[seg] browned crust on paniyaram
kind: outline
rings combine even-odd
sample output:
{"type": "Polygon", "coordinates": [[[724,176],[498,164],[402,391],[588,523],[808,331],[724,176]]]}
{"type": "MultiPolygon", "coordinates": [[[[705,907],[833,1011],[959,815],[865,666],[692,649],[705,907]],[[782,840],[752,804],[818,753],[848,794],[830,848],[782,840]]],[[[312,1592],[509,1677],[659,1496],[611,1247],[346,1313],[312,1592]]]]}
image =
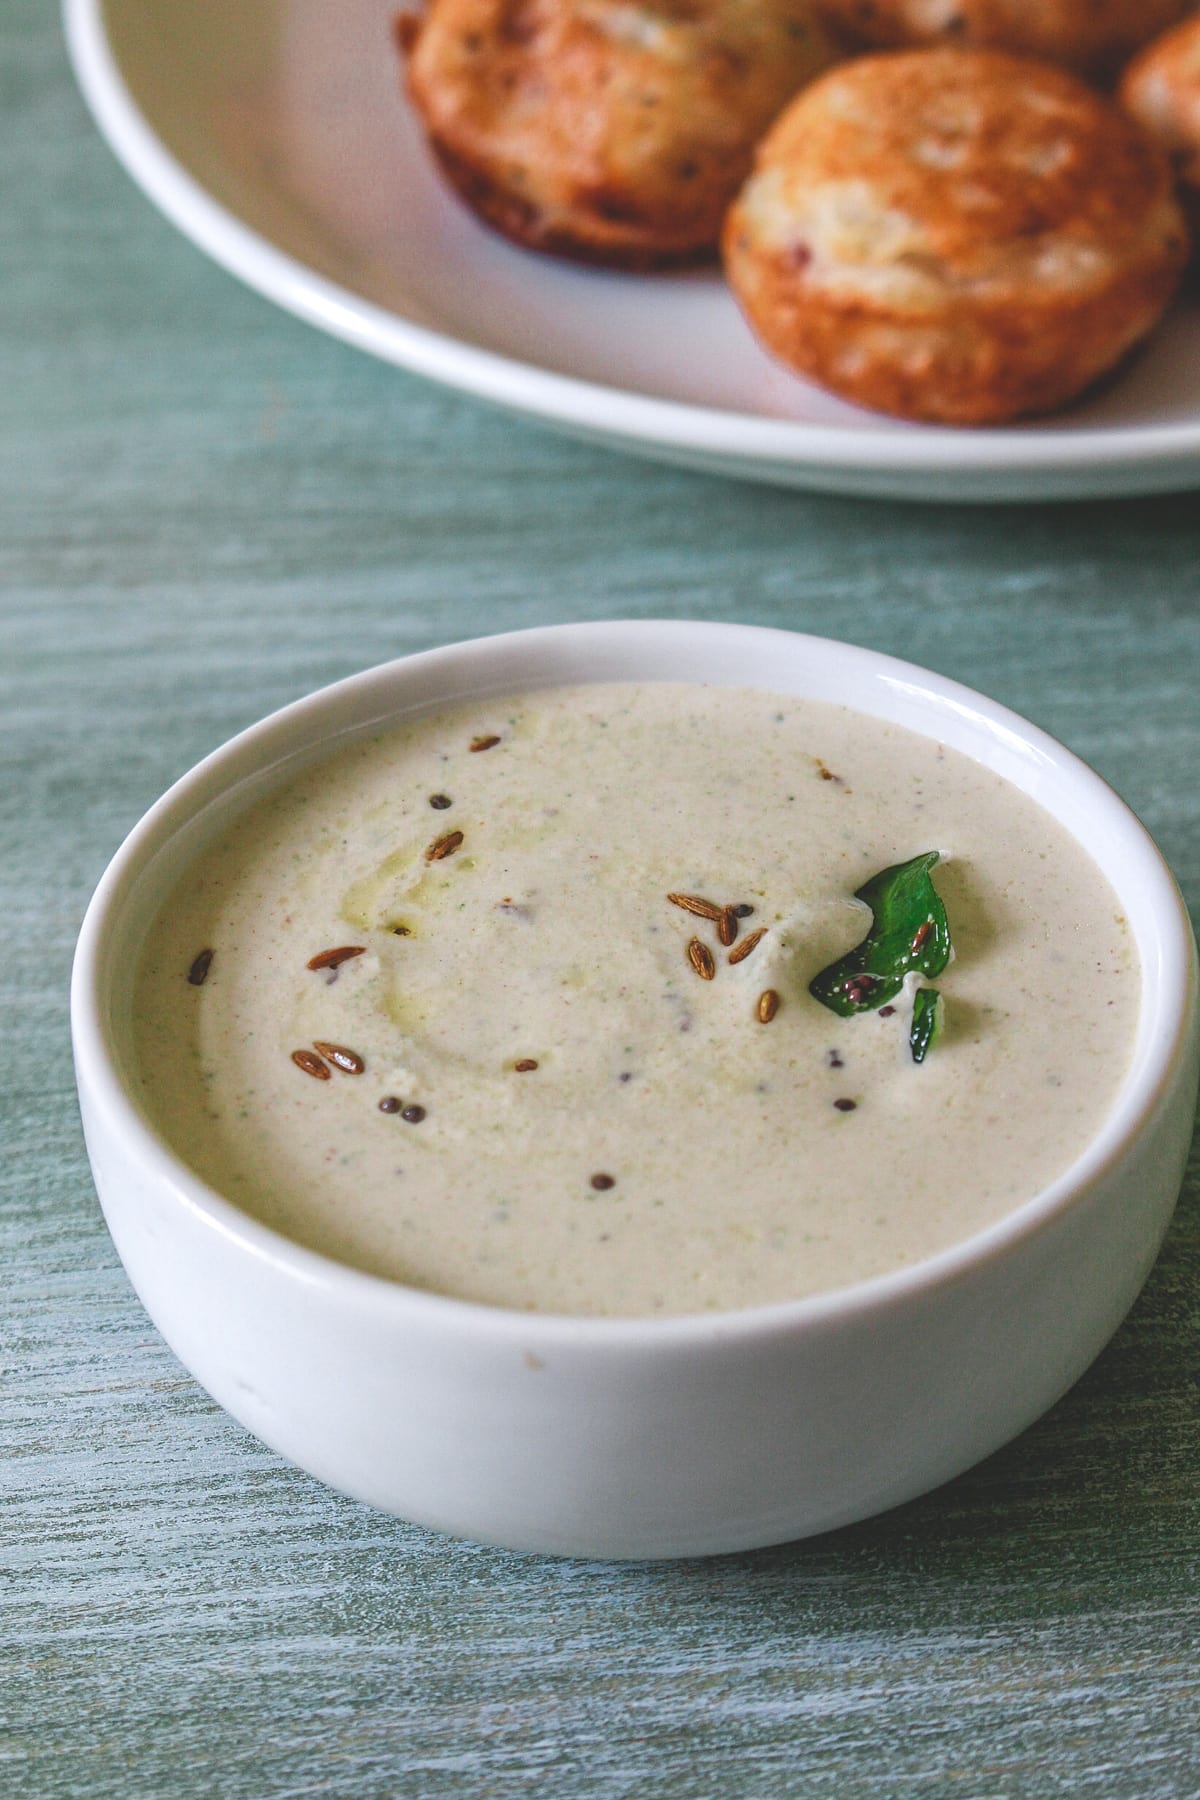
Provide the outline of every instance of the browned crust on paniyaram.
{"type": "Polygon", "coordinates": [[[1118,92],[1119,101],[1128,113],[1159,143],[1169,157],[1179,185],[1179,196],[1192,232],[1194,253],[1200,250],[1200,16],[1193,16],[1147,46],[1125,71],[1118,92]]]}
{"type": "Polygon", "coordinates": [[[899,48],[938,44],[996,49],[1051,60],[1095,78],[1111,77],[1139,47],[1186,14],[1193,0],[931,0],[818,0],[819,9],[829,26],[852,48],[899,48]]]}
{"type": "Polygon", "coordinates": [[[441,169],[468,206],[502,234],[526,247],[630,270],[680,266],[712,258],[725,209],[750,168],[754,144],[780,108],[833,54],[806,0],[658,0],[651,13],[621,0],[434,0],[424,19],[397,21],[397,37],[407,60],[407,87],[441,169]]]}
{"type": "Polygon", "coordinates": [[[1118,108],[1073,77],[1047,65],[994,52],[931,50],[865,57],[826,74],[787,109],[761,147],[755,171],[726,220],[724,247],[728,277],[750,322],[771,351],[790,367],[863,406],[921,420],[963,424],[997,423],[1062,407],[1110,369],[1155,325],[1175,291],[1187,252],[1186,232],[1162,153],[1118,108]]]}

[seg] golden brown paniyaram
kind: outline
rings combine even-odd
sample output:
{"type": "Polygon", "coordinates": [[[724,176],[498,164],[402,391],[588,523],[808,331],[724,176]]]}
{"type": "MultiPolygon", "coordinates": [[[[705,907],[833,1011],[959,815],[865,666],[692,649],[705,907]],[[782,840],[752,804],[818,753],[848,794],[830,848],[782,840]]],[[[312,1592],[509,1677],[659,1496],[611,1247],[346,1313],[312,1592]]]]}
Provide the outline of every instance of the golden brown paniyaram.
{"type": "Polygon", "coordinates": [[[937,49],[863,57],[823,75],[785,110],[760,149],[754,172],[728,216],[722,244],[730,283],[753,328],[781,362],[860,405],[916,419],[963,424],[995,423],[1060,407],[1086,388],[1156,324],[1174,292],[1187,255],[1186,232],[1164,155],[1116,106],[1061,69],[996,52],[937,49]]]}
{"type": "Polygon", "coordinates": [[[425,16],[401,15],[396,32],[408,58],[407,87],[441,166],[459,193],[489,224],[524,246],[624,268],[645,269],[694,262],[714,255],[723,214],[750,169],[755,143],[786,101],[832,59],[832,50],[808,0],[499,0],[433,0],[425,16]]]}
{"type": "Polygon", "coordinates": [[[1200,134],[1200,15],[1187,20],[1146,47],[1127,69],[1119,89],[1119,99],[1127,111],[1160,143],[1171,159],[1179,185],[1179,194],[1193,234],[1193,249],[1200,248],[1200,134]]]}
{"type": "Polygon", "coordinates": [[[876,48],[928,45],[943,43],[966,47],[986,47],[1042,57],[1095,76],[1112,75],[1136,49],[1184,15],[1193,0],[818,0],[826,21],[852,45],[876,48]]]}

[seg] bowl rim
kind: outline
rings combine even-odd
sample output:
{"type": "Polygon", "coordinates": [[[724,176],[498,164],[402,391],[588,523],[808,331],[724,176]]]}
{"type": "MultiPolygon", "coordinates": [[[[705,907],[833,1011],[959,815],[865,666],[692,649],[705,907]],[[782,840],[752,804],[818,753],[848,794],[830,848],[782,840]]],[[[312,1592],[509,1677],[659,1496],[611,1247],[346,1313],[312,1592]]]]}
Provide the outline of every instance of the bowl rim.
{"type": "MultiPolygon", "coordinates": [[[[651,619],[577,622],[488,635],[405,655],[351,674],[280,707],[215,748],[174,782],[128,833],[105,869],[85,913],[73,962],[69,1010],[77,1081],[146,1179],[261,1265],[387,1318],[532,1348],[688,1349],[714,1340],[754,1342],[906,1304],[916,1295],[952,1285],[1048,1228],[1123,1160],[1151,1119],[1197,1028],[1197,954],[1189,917],[1173,876],[1144,825],[1102,777],[1055,738],[985,695],[918,665],[839,640],[769,627],[701,621],[651,619]],[[412,1287],[311,1250],[238,1208],[184,1163],[138,1105],[122,1077],[106,1024],[109,991],[102,982],[106,946],[145,870],[162,847],[225,793],[313,757],[316,746],[350,740],[389,720],[437,711],[485,689],[453,684],[456,665],[511,650],[532,660],[542,647],[613,648],[671,634],[684,641],[739,642],[759,648],[766,692],[773,646],[845,662],[849,675],[868,675],[982,722],[991,732],[1032,752],[1037,765],[1085,788],[1087,801],[1141,864],[1148,895],[1143,912],[1154,931],[1155,965],[1141,957],[1143,1001],[1131,1060],[1108,1118],[1076,1159],[1054,1180],[991,1224],[929,1256],[863,1280],[798,1298],[721,1311],[608,1317],[515,1309],[412,1287]],[[363,716],[335,730],[318,731],[306,748],[263,757],[313,711],[320,717],[392,683],[418,685],[429,674],[446,684],[426,702],[363,716]],[[1144,1003],[1148,985],[1162,1016],[1148,1039],[1144,1003]],[[253,765],[231,781],[219,780],[227,765],[253,758],[253,765]]],[[[521,686],[528,692],[555,682],[530,670],[521,686]]],[[[576,672],[568,679],[581,685],[614,677],[576,672]]],[[[510,681],[486,686],[491,693],[520,691],[510,681]]],[[[629,674],[622,679],[673,679],[629,674]]]]}

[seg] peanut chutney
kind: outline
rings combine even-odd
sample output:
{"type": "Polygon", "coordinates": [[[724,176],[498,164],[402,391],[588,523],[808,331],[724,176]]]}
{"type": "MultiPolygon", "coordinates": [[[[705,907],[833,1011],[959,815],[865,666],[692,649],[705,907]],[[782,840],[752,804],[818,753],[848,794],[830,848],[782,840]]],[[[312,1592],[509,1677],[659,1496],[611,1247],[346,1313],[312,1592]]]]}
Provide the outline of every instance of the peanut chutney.
{"type": "Polygon", "coordinates": [[[345,1263],[428,1290],[513,1308],[595,1315],[652,1315],[734,1308],[814,1294],[922,1259],[1000,1218],[1069,1167],[1101,1126],[1127,1067],[1140,1001],[1137,955],[1114,893],[1080,844],[1023,793],[957,751],[846,709],[748,690],[652,683],[561,688],[458,707],[347,745],[258,803],[188,868],[148,933],[135,990],[135,1048],[147,1110],[180,1157],[237,1206],[294,1240],[345,1263]],[[863,939],[872,914],[853,894],[882,869],[932,851],[954,953],[938,977],[940,1030],[919,1066],[910,1050],[914,979],[889,1004],[841,1018],[812,996],[809,983],[863,939]]]}

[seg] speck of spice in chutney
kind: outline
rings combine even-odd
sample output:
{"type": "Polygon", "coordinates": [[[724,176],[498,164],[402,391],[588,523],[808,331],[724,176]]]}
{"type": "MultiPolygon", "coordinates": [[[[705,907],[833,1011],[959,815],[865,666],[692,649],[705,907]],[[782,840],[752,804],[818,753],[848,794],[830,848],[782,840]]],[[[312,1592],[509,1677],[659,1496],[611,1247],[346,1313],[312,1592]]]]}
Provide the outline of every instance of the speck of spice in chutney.
{"type": "Polygon", "coordinates": [[[352,1075],[361,1075],[365,1070],[365,1063],[362,1057],[352,1049],[324,1040],[314,1040],[313,1048],[330,1063],[343,1072],[352,1075]]]}
{"type": "Polygon", "coordinates": [[[215,955],[213,948],[204,948],[196,955],[189,968],[187,980],[192,986],[199,986],[203,985],[209,973],[215,955]]]}
{"type": "Polygon", "coordinates": [[[703,898],[680,892],[669,892],[666,897],[672,904],[692,914],[713,922],[717,922],[722,918],[723,908],[703,898]]]}
{"type": "Polygon", "coordinates": [[[430,863],[442,860],[456,852],[464,841],[464,833],[457,829],[435,840],[425,850],[425,861],[430,863]]]}
{"type": "Polygon", "coordinates": [[[710,950],[699,938],[694,937],[688,941],[686,949],[687,958],[695,972],[706,982],[714,979],[716,971],[715,961],[710,950]]]}
{"type": "Polygon", "coordinates": [[[336,978],[337,973],[343,963],[365,953],[365,945],[344,945],[319,952],[307,961],[306,968],[311,971],[328,970],[330,982],[336,978]]]}
{"type": "Polygon", "coordinates": [[[730,966],[736,966],[752,953],[766,935],[766,927],[760,927],[746,937],[730,951],[727,961],[730,966]]]}

